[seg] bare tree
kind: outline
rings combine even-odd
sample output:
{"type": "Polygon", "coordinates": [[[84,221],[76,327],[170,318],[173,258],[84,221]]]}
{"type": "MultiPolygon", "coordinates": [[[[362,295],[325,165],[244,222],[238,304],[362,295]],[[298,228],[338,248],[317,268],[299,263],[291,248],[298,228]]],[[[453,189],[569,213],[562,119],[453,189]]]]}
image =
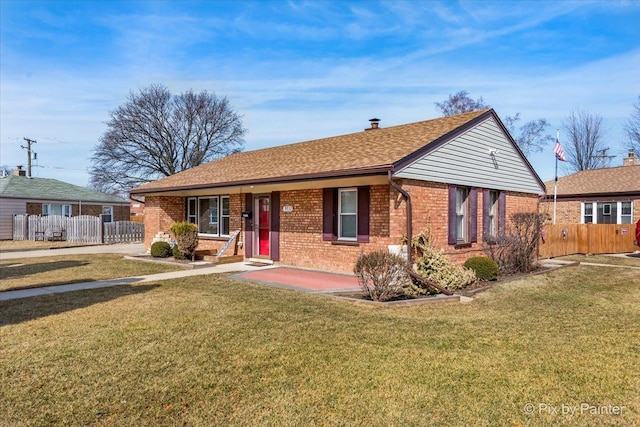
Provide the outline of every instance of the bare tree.
{"type": "Polygon", "coordinates": [[[449,116],[467,112],[476,111],[481,109],[490,108],[488,105],[484,104],[484,101],[482,97],[475,100],[469,97],[469,93],[465,90],[462,90],[457,93],[449,96],[448,100],[441,103],[437,102],[435,104],[443,116],[449,116]]]}
{"type": "MultiPolygon", "coordinates": [[[[516,123],[520,121],[520,112],[513,116],[505,116],[504,121],[505,125],[514,139],[521,151],[526,155],[541,150],[547,144],[554,141],[551,135],[545,134],[545,130],[549,125],[546,119],[541,118],[527,122],[518,128],[516,127],[516,123]]],[[[469,112],[492,107],[485,103],[482,97],[475,100],[469,97],[469,94],[465,89],[455,94],[449,95],[449,99],[441,103],[437,102],[435,104],[443,116],[447,116],[469,112]]]]}
{"type": "Polygon", "coordinates": [[[536,119],[525,123],[517,129],[516,124],[520,119],[520,112],[514,116],[506,116],[504,120],[505,125],[514,139],[518,146],[525,155],[529,155],[530,153],[542,151],[543,147],[553,142],[554,138],[550,135],[545,133],[546,128],[550,126],[545,118],[536,119]]]}
{"type": "Polygon", "coordinates": [[[0,177],[3,177],[11,175],[14,169],[14,168],[11,167],[7,165],[0,165],[0,177]]]}
{"type": "Polygon", "coordinates": [[[219,98],[205,91],[196,94],[190,90],[179,95],[172,95],[168,89],[161,85],[152,85],[136,93],[131,92],[125,103],[112,112],[107,127],[92,155],[93,164],[89,171],[90,183],[93,188],[108,192],[115,191],[125,193],[135,186],[194,167],[212,160],[241,150],[244,142],[243,137],[246,131],[243,127],[241,117],[230,105],[226,98],[219,98]]]}
{"type": "Polygon", "coordinates": [[[597,114],[592,114],[587,111],[575,110],[570,113],[562,122],[562,127],[566,135],[567,141],[564,145],[564,150],[567,160],[567,166],[570,171],[580,171],[599,168],[606,165],[606,158],[597,154],[600,152],[605,154],[608,149],[603,140],[605,131],[602,117],[597,114]]]}
{"type": "Polygon", "coordinates": [[[637,99],[635,104],[633,104],[633,110],[630,116],[624,124],[623,127],[624,130],[629,139],[629,149],[634,151],[636,156],[640,156],[640,94],[637,99]]]}

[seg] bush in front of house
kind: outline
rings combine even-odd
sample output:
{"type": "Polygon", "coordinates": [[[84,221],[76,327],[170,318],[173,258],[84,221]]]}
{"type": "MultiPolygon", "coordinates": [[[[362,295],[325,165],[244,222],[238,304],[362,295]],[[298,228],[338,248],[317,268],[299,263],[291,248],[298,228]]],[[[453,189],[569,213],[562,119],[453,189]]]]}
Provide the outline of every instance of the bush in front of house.
{"type": "Polygon", "coordinates": [[[491,281],[496,280],[498,276],[499,270],[497,263],[492,259],[488,257],[481,256],[477,256],[468,259],[464,264],[464,267],[474,271],[478,279],[482,281],[491,281]]]}
{"type": "MultiPolygon", "coordinates": [[[[443,250],[439,250],[434,247],[431,237],[430,230],[427,229],[413,237],[412,242],[412,246],[417,256],[415,263],[415,267],[416,273],[428,280],[434,282],[443,287],[451,291],[455,291],[466,287],[476,282],[477,278],[474,271],[459,266],[445,255],[443,250]]],[[[438,290],[420,281],[414,280],[408,289],[408,293],[412,295],[425,295],[439,292],[438,290]]]]}
{"type": "Polygon", "coordinates": [[[186,258],[185,254],[182,253],[179,248],[177,244],[174,244],[172,248],[172,253],[173,257],[177,260],[185,260],[186,258]]]}
{"type": "MultiPolygon", "coordinates": [[[[195,224],[187,222],[177,222],[170,228],[175,237],[177,250],[182,258],[176,258],[181,259],[190,258],[193,260],[195,254],[195,250],[198,245],[198,236],[197,227],[195,224]]],[[[175,254],[175,248],[174,250],[174,256],[175,254]]]]}
{"type": "Polygon", "coordinates": [[[485,246],[485,252],[497,263],[501,273],[527,273],[533,270],[536,266],[536,258],[538,249],[538,245],[541,237],[545,222],[549,220],[549,215],[545,213],[526,212],[522,213],[516,213],[511,216],[511,225],[509,231],[495,238],[495,243],[485,246]]]}
{"type": "Polygon", "coordinates": [[[151,247],[150,253],[152,257],[161,258],[168,258],[171,254],[171,247],[168,242],[159,241],[152,244],[151,247]]]}
{"type": "Polygon", "coordinates": [[[364,253],[359,256],[354,269],[354,273],[358,279],[364,297],[376,301],[387,301],[400,296],[404,294],[404,289],[410,282],[410,277],[408,273],[408,266],[405,259],[400,256],[383,251],[375,251],[368,253],[364,253]]]}

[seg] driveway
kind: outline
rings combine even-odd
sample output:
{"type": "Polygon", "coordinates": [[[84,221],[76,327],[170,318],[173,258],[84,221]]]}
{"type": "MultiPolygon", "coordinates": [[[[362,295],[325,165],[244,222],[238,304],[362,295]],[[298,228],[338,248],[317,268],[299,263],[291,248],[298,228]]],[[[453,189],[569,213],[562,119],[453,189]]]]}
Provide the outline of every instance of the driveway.
{"type": "Polygon", "coordinates": [[[0,253],[0,260],[11,259],[18,259],[64,255],[85,254],[116,253],[129,254],[138,254],[144,252],[144,244],[140,243],[130,243],[128,244],[120,244],[81,246],[37,250],[33,250],[13,252],[4,252],[0,253]]]}

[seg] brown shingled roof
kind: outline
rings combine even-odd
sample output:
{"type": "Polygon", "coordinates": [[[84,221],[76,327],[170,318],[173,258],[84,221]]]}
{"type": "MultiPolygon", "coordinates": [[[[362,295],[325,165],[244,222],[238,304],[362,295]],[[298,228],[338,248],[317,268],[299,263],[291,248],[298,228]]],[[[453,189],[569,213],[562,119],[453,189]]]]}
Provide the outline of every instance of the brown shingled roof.
{"type": "MultiPolygon", "coordinates": [[[[558,188],[557,192],[558,196],[597,195],[601,195],[625,193],[633,193],[640,194],[640,165],[634,166],[625,166],[581,171],[558,179],[558,188]]],[[[553,196],[554,192],[554,180],[545,182],[547,195],[553,196]]]]}
{"type": "Polygon", "coordinates": [[[486,109],[457,115],[419,122],[309,141],[244,152],[236,153],[149,183],[132,190],[131,193],[143,193],[173,189],[229,185],[241,183],[274,181],[315,176],[339,176],[353,173],[388,169],[395,163],[431,143],[474,121],[494,113],[490,109],[486,109]]]}

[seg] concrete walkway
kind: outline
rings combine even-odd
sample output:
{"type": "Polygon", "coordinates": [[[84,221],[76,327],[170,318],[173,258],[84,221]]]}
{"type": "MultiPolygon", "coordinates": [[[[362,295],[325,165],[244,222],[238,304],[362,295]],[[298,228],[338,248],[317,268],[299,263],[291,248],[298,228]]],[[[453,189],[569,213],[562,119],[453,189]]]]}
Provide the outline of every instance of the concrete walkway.
{"type": "Polygon", "coordinates": [[[81,290],[94,289],[113,286],[157,281],[189,277],[210,274],[260,270],[272,268],[272,266],[258,266],[245,264],[243,261],[236,263],[222,264],[216,266],[154,274],[108,280],[78,283],[63,285],[52,286],[0,292],[0,301],[18,299],[50,294],[61,293],[81,290]]]}

